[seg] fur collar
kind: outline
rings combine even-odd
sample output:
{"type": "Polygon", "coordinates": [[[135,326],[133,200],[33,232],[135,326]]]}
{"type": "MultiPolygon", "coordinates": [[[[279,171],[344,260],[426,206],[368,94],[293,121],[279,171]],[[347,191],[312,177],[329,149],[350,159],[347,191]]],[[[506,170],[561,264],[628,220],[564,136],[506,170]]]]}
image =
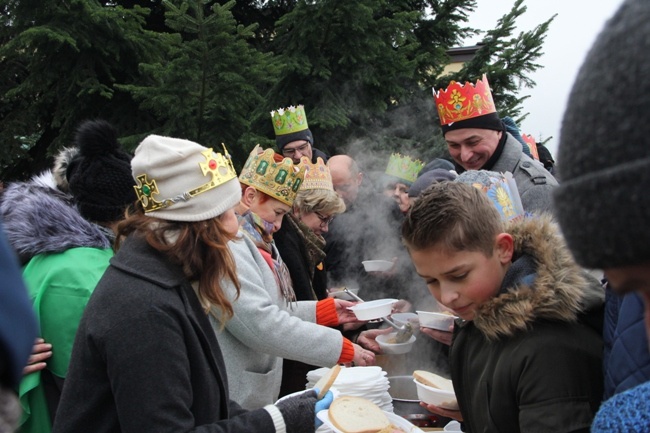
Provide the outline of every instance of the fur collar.
{"type": "Polygon", "coordinates": [[[4,191],[0,208],[6,233],[10,243],[19,256],[22,265],[36,255],[44,253],[57,253],[76,247],[111,248],[111,242],[106,229],[84,219],[77,210],[70,195],[64,193],[57,189],[55,180],[51,171],[47,171],[27,181],[10,184],[4,191]]]}
{"type": "Polygon", "coordinates": [[[500,337],[509,337],[520,331],[527,330],[535,320],[544,320],[568,322],[576,322],[578,313],[587,309],[604,300],[604,294],[597,281],[589,279],[587,273],[575,263],[557,226],[549,216],[536,216],[527,218],[509,225],[508,232],[514,236],[515,257],[527,255],[531,257],[536,267],[535,281],[529,286],[520,282],[511,287],[503,287],[501,293],[486,303],[478,310],[474,319],[474,325],[488,338],[494,340],[500,337]]]}

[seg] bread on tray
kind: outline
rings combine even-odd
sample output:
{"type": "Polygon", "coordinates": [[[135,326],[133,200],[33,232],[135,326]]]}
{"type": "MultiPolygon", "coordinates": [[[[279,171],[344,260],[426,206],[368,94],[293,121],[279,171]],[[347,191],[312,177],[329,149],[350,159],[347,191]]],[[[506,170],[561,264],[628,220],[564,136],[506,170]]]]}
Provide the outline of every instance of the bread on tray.
{"type": "Polygon", "coordinates": [[[339,430],[344,433],[399,433],[404,431],[392,425],[385,413],[373,402],[365,398],[353,396],[342,396],[334,401],[329,408],[328,414],[330,422],[339,430]]]}
{"type": "Polygon", "coordinates": [[[452,381],[436,374],[427,371],[421,370],[415,370],[413,373],[413,377],[419,382],[424,385],[443,390],[447,391],[454,392],[452,381]]]}

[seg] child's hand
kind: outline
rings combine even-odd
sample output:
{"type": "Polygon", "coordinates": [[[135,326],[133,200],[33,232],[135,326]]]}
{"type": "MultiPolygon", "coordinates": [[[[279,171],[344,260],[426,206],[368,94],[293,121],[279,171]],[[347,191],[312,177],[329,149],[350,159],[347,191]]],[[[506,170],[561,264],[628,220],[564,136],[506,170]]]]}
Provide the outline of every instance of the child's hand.
{"type": "Polygon", "coordinates": [[[33,346],[32,352],[26,365],[23,370],[23,375],[27,375],[32,373],[38,371],[45,369],[47,365],[45,361],[52,356],[52,345],[45,342],[45,340],[41,338],[37,338],[33,346]]]}
{"type": "Polygon", "coordinates": [[[453,410],[445,409],[435,405],[431,404],[427,404],[423,402],[420,402],[420,405],[425,408],[429,411],[437,415],[445,417],[454,419],[462,423],[463,419],[460,410],[453,410]]]}

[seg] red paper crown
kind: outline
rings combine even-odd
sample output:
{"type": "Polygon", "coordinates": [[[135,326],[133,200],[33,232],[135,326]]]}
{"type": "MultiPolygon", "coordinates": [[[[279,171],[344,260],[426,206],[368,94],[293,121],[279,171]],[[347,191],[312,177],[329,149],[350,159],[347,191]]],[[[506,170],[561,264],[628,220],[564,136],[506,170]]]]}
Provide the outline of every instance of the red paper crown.
{"type": "Polygon", "coordinates": [[[469,82],[467,82],[463,85],[452,80],[447,88],[433,93],[434,99],[438,112],[441,125],[445,125],[464,120],[496,112],[496,110],[486,75],[483,74],[482,79],[477,81],[475,85],[469,82]]]}
{"type": "Polygon", "coordinates": [[[526,134],[522,134],[522,137],[525,142],[528,146],[530,150],[530,153],[533,155],[534,159],[539,160],[539,154],[538,154],[536,142],[533,136],[531,135],[526,134]]]}

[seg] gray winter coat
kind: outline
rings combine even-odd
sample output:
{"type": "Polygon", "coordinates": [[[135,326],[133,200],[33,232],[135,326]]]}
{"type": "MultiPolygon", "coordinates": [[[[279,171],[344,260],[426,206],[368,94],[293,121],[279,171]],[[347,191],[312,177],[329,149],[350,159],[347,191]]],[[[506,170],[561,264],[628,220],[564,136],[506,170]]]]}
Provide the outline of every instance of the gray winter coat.
{"type": "Polygon", "coordinates": [[[494,165],[490,170],[503,173],[507,171],[512,173],[516,183],[522,202],[523,207],[526,212],[552,212],[552,191],[558,184],[555,178],[538,162],[523,153],[521,143],[508,133],[504,148],[500,156],[494,165]]]}
{"type": "MultiPolygon", "coordinates": [[[[281,296],[272,271],[252,241],[246,235],[237,240],[231,241],[229,245],[237,266],[237,273],[241,286],[240,298],[235,299],[235,287],[228,281],[224,289],[229,294],[234,310],[234,317],[226,323],[225,329],[210,315],[226,362],[231,398],[247,409],[254,409],[275,402],[279,395],[282,376],[282,359],[286,358],[322,367],[336,365],[343,347],[343,336],[338,330],[316,324],[316,301],[298,301],[288,306],[281,296]]],[[[213,313],[218,317],[219,311],[213,308],[213,313]]]]}

